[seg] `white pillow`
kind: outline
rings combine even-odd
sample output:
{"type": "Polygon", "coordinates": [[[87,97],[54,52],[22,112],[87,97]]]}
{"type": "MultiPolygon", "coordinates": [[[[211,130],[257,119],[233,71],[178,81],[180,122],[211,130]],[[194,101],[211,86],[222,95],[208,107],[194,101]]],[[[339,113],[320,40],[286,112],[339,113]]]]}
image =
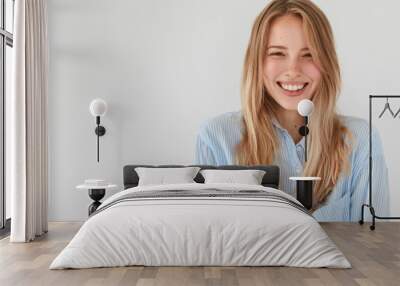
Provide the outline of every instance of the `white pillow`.
{"type": "Polygon", "coordinates": [[[266,172],[261,170],[221,170],[208,169],[200,171],[200,172],[204,178],[206,183],[233,183],[244,184],[257,185],[261,185],[264,176],[266,172]]]}
{"type": "Polygon", "coordinates": [[[169,168],[156,168],[137,167],[135,170],[139,177],[139,181],[138,186],[151,185],[157,185],[172,184],[195,183],[194,179],[201,168],[197,167],[191,167],[169,168]]]}

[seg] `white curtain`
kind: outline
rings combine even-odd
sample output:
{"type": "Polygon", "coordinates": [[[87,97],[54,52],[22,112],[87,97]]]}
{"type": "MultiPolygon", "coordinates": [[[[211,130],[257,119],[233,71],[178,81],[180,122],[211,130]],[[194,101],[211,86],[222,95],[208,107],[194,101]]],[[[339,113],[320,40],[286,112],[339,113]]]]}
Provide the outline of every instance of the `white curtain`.
{"type": "Polygon", "coordinates": [[[46,232],[48,228],[47,213],[48,171],[47,167],[48,163],[47,114],[47,90],[48,64],[47,17],[46,0],[16,0],[14,11],[14,45],[13,50],[14,54],[13,89],[10,100],[10,110],[6,112],[7,130],[9,156],[6,163],[9,168],[9,176],[11,192],[11,231],[10,242],[26,242],[30,241],[46,232]]]}

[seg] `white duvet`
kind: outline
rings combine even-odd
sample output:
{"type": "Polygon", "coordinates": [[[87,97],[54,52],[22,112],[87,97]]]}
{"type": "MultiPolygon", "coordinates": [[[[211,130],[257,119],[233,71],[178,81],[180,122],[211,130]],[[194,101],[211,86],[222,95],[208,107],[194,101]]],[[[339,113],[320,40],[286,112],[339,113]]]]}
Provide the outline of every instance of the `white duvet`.
{"type": "MultiPolygon", "coordinates": [[[[351,268],[350,264],[313,217],[290,205],[260,199],[232,198],[199,198],[164,198],[121,202],[104,209],[87,220],[72,240],[50,265],[50,269],[105,267],[134,265],[157,266],[274,266],[351,268]]],[[[107,199],[99,208],[131,192],[174,190],[202,190],[206,187],[228,190],[263,190],[297,201],[281,191],[260,186],[232,184],[180,184],[174,185],[135,187],[116,194],[107,199]]]]}

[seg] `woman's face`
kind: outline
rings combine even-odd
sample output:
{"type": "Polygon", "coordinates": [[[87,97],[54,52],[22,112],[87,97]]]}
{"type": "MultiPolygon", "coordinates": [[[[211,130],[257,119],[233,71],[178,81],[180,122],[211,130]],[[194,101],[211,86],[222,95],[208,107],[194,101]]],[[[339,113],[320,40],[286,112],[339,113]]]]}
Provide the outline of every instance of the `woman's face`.
{"type": "Polygon", "coordinates": [[[306,36],[303,29],[301,18],[291,15],[287,15],[275,19],[272,23],[268,39],[267,54],[264,62],[263,71],[263,78],[264,84],[268,92],[281,107],[287,110],[297,110],[297,105],[301,99],[311,99],[320,81],[321,77],[320,71],[313,59],[308,46],[306,36]]]}

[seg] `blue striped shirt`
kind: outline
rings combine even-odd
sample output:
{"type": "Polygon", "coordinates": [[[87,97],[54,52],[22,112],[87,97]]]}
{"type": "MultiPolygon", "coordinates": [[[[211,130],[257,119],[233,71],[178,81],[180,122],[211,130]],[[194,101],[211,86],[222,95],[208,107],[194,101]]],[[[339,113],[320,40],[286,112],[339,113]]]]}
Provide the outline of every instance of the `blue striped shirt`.
{"type": "MultiPolygon", "coordinates": [[[[312,215],[319,221],[358,221],[361,216],[361,204],[368,201],[369,185],[369,126],[366,120],[353,117],[341,116],[342,122],[350,131],[353,135],[354,142],[352,151],[349,158],[350,172],[340,176],[337,183],[325,203],[320,206],[312,215]]],[[[241,111],[223,114],[207,121],[201,126],[196,143],[196,164],[225,165],[235,164],[235,148],[241,139],[243,125],[241,111]]],[[[275,164],[280,167],[280,183],[279,188],[285,192],[295,197],[296,183],[288,178],[302,175],[304,162],[304,138],[296,144],[286,129],[282,128],[278,122],[274,122],[274,126],[280,139],[281,145],[275,164]]],[[[389,196],[388,173],[381,141],[377,130],[373,128],[372,133],[373,147],[372,154],[373,165],[372,196],[375,213],[380,216],[388,216],[390,212],[389,207],[389,196]]],[[[370,219],[369,210],[365,209],[366,219],[370,219]]]]}

